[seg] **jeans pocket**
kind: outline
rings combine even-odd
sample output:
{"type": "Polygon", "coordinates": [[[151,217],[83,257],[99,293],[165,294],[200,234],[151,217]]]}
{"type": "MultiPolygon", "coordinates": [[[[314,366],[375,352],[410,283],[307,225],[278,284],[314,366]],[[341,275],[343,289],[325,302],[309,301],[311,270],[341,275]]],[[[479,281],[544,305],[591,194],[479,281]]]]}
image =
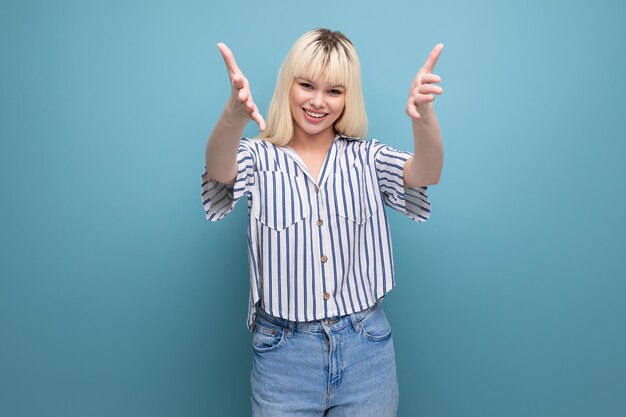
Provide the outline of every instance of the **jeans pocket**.
{"type": "Polygon", "coordinates": [[[391,326],[382,307],[377,307],[372,313],[368,315],[359,322],[362,333],[367,340],[375,342],[385,341],[391,337],[391,326]]]}
{"type": "Polygon", "coordinates": [[[279,325],[263,320],[262,323],[256,322],[252,336],[252,346],[254,351],[258,353],[264,353],[274,351],[283,345],[285,337],[284,329],[279,325]]]}

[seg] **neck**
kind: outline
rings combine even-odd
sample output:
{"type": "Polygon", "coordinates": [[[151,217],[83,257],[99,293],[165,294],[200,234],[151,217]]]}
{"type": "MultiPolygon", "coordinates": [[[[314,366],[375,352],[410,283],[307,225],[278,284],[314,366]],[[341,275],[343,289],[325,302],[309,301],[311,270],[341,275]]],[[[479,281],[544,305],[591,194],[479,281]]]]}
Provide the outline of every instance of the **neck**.
{"type": "Polygon", "coordinates": [[[326,151],[334,140],[336,133],[332,127],[316,134],[308,134],[296,126],[295,129],[294,136],[288,144],[292,148],[307,152],[308,151],[313,152],[321,150],[326,151]]]}

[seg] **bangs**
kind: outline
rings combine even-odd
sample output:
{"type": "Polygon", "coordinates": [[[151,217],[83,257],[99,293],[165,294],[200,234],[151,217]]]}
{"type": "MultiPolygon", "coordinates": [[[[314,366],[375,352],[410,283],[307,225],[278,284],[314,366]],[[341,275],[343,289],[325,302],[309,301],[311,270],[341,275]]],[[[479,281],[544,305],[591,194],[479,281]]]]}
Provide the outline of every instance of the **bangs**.
{"type": "Polygon", "coordinates": [[[353,63],[349,56],[345,52],[341,53],[337,48],[330,51],[321,51],[321,45],[310,44],[302,53],[301,59],[297,60],[294,70],[295,78],[303,78],[311,80],[321,75],[327,83],[337,86],[341,86],[345,88],[349,87],[353,63]]]}

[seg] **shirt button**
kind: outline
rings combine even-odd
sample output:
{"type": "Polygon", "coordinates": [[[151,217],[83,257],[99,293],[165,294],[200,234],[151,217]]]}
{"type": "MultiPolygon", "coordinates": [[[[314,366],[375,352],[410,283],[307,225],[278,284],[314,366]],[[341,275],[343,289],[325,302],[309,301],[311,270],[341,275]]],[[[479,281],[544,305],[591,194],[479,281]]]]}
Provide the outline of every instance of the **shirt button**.
{"type": "Polygon", "coordinates": [[[319,226],[321,226],[323,224],[323,220],[322,219],[318,219],[317,224],[319,226]]]}
{"type": "Polygon", "coordinates": [[[318,193],[319,191],[319,189],[316,185],[315,187],[315,192],[318,193]]]}
{"type": "Polygon", "coordinates": [[[322,256],[321,257],[321,262],[324,263],[326,262],[328,258],[326,258],[328,257],[324,255],[322,256]]]}
{"type": "Polygon", "coordinates": [[[330,293],[326,292],[323,294],[323,298],[326,300],[328,300],[330,297],[330,293]]]}

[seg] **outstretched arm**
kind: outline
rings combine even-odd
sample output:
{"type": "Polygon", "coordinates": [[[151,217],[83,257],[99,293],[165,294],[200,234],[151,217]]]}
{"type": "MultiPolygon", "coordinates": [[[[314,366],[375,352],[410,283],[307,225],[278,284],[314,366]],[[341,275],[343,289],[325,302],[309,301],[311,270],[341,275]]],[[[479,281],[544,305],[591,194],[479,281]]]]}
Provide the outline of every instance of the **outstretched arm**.
{"type": "Polygon", "coordinates": [[[435,98],[433,94],[439,95],[443,93],[443,88],[432,84],[441,82],[441,78],[432,72],[443,48],[443,44],[439,44],[434,47],[423,67],[419,70],[412,84],[406,108],[406,112],[412,120],[412,125],[414,144],[414,155],[406,161],[403,172],[405,187],[410,188],[435,184],[439,181],[443,165],[443,145],[440,127],[435,114],[433,102],[435,98]]]}
{"type": "Polygon", "coordinates": [[[244,129],[249,120],[256,120],[262,132],[265,128],[265,122],[252,98],[248,81],[237,66],[233,53],[225,44],[219,42],[218,47],[222,55],[227,68],[232,88],[231,96],[228,101],[221,116],[209,137],[206,148],[206,168],[208,177],[226,184],[233,184],[237,174],[237,152],[244,129]]]}

